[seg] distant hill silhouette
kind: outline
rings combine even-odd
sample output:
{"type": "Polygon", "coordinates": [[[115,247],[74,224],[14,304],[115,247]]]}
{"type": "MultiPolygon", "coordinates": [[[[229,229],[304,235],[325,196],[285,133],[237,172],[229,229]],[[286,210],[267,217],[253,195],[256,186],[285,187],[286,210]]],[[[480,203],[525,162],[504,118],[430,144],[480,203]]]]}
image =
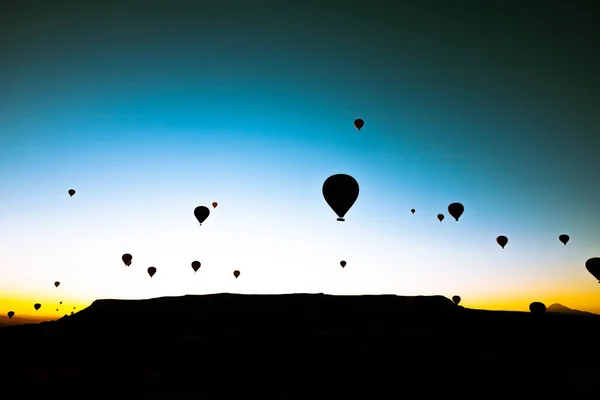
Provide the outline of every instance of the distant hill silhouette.
{"type": "Polygon", "coordinates": [[[575,310],[577,309],[571,309],[558,303],[555,303],[547,307],[547,312],[561,313],[579,315],[591,316],[595,316],[600,317],[600,315],[585,311],[575,310]]]}
{"type": "Polygon", "coordinates": [[[223,398],[254,397],[279,399],[341,397],[364,398],[405,397],[411,394],[477,396],[487,393],[506,396],[521,394],[574,396],[595,393],[597,372],[588,360],[600,358],[600,349],[593,345],[600,335],[600,319],[561,313],[534,314],[527,312],[473,310],[458,306],[444,296],[402,296],[386,295],[340,296],[316,294],[262,295],[217,294],[201,296],[166,297],[144,300],[97,300],[90,307],[56,321],[0,328],[0,343],[4,344],[0,366],[0,382],[26,387],[29,395],[46,395],[49,387],[60,388],[60,398],[109,397],[130,395],[140,398],[223,398]],[[565,378],[548,384],[546,372],[560,368],[565,378]],[[552,346],[558,342],[568,342],[570,346],[552,346]]]}

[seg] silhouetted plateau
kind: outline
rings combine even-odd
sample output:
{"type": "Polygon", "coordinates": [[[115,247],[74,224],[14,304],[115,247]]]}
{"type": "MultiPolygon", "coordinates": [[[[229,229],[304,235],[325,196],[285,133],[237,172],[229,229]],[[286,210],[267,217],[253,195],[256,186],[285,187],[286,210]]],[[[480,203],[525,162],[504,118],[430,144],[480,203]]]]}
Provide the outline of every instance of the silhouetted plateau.
{"type": "Polygon", "coordinates": [[[573,314],[591,316],[598,316],[600,315],[596,314],[590,312],[577,310],[575,309],[571,309],[567,307],[557,303],[551,305],[547,308],[546,312],[562,313],[569,314],[573,314]]]}
{"type": "Polygon", "coordinates": [[[443,394],[483,398],[500,395],[518,397],[524,393],[543,395],[594,393],[600,374],[599,357],[600,317],[557,313],[534,314],[521,312],[475,310],[457,306],[444,296],[422,296],[408,297],[389,295],[337,296],[317,294],[259,295],[215,294],[200,296],[167,297],[144,300],[97,300],[88,308],[57,321],[0,328],[0,342],[3,346],[1,380],[25,386],[28,394],[60,390],[60,398],[121,397],[127,393],[140,398],[201,398],[251,396],[263,398],[409,398],[443,394]],[[561,380],[548,379],[554,374],[560,374],[561,380]]]}

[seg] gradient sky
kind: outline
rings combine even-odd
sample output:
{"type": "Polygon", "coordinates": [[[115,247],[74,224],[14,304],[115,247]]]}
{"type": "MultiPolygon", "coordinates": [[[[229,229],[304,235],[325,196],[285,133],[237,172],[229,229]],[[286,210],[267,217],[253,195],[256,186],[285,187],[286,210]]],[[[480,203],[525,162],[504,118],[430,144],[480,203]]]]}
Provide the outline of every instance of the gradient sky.
{"type": "Polygon", "coordinates": [[[0,310],[34,315],[33,302],[44,304],[37,314],[57,316],[101,298],[141,298],[222,292],[255,293],[320,292],[338,294],[460,295],[466,307],[525,311],[532,301],[559,302],[570,307],[600,313],[600,286],[584,267],[586,259],[600,255],[600,138],[600,38],[598,5],[584,1],[453,1],[221,1],[101,1],[3,1],[0,10],[0,310]],[[321,192],[324,179],[338,172],[353,175],[360,184],[360,196],[342,224],[324,200],[321,192]],[[200,228],[193,215],[195,206],[220,202],[200,228]],[[466,210],[458,223],[448,215],[447,205],[462,201],[466,210]],[[133,265],[124,268],[120,255],[131,252],[133,265]],[[500,234],[510,241],[503,251],[494,240],[500,234]],[[357,117],[366,120],[360,133],[352,124],[357,117]],[[557,238],[562,232],[572,236],[566,247],[557,238]],[[194,259],[203,264],[196,275],[189,265],[194,259]],[[145,271],[150,265],[159,270],[151,280],[145,271]],[[447,216],[441,224],[435,217],[439,212],[447,216]],[[71,199],[66,192],[71,187],[78,191],[71,199]],[[59,300],[68,305],[55,312],[59,300]],[[242,271],[237,281],[231,272],[242,271]]]}

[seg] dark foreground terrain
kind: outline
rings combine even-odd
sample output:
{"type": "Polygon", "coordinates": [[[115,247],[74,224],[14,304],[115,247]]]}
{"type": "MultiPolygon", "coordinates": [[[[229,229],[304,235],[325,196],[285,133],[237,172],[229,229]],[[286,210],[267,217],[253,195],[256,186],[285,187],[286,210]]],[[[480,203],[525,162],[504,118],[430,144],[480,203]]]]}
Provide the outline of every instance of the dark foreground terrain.
{"type": "Polygon", "coordinates": [[[244,295],[220,294],[137,300],[98,300],[88,308],[58,321],[0,328],[0,381],[4,390],[27,397],[41,395],[65,398],[242,398],[366,398],[427,398],[431,395],[459,395],[463,398],[517,398],[524,394],[543,395],[596,395],[600,388],[600,317],[547,313],[539,316],[528,313],[473,310],[456,306],[447,298],[440,296],[333,296],[318,294],[272,295],[244,295]]]}

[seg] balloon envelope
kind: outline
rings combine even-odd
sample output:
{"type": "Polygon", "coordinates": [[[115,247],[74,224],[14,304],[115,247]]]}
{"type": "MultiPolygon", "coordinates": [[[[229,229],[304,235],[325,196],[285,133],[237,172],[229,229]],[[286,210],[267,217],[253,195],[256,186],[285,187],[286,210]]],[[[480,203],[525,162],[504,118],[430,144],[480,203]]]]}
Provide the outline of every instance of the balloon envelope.
{"type": "Polygon", "coordinates": [[[54,286],[57,287],[61,284],[59,283],[61,282],[57,281],[55,283],[54,281],[54,286]]]}
{"type": "Polygon", "coordinates": [[[529,307],[531,313],[536,314],[542,314],[546,312],[546,307],[543,303],[539,302],[532,302],[529,307]]]}
{"type": "Polygon", "coordinates": [[[599,282],[600,284],[600,259],[599,257],[595,257],[587,260],[585,264],[586,268],[590,274],[596,278],[599,282]]]}
{"type": "Polygon", "coordinates": [[[240,272],[241,271],[236,270],[233,272],[233,274],[237,280],[238,276],[239,278],[240,272]]]}
{"type": "Polygon", "coordinates": [[[198,261],[194,261],[191,263],[192,269],[193,267],[194,272],[198,272],[196,271],[201,267],[201,263],[198,261]]]}
{"type": "Polygon", "coordinates": [[[340,263],[340,264],[343,269],[346,265],[346,261],[342,260],[340,263]]]}
{"type": "Polygon", "coordinates": [[[364,125],[364,120],[359,118],[354,121],[354,125],[356,128],[356,129],[360,131],[360,130],[364,125]]]}
{"type": "Polygon", "coordinates": [[[344,217],[356,201],[359,194],[359,186],[357,181],[352,176],[344,174],[337,174],[331,176],[325,180],[322,188],[322,192],[326,202],[338,216],[338,221],[344,221],[344,217]]]}
{"type": "Polygon", "coordinates": [[[503,248],[505,247],[508,242],[508,238],[506,236],[500,235],[502,236],[498,236],[496,240],[499,245],[503,248]]]}
{"type": "Polygon", "coordinates": [[[203,206],[199,206],[194,209],[194,214],[200,225],[207,219],[210,213],[210,211],[207,207],[203,206]]]}
{"type": "Polygon", "coordinates": [[[69,194],[71,198],[76,192],[74,189],[70,189],[69,191],[68,189],[68,194],[69,194]]]}
{"type": "Polygon", "coordinates": [[[448,207],[448,211],[451,216],[455,218],[456,221],[458,221],[460,217],[464,212],[464,206],[460,203],[451,203],[448,207]]]}
{"type": "Polygon", "coordinates": [[[7,314],[8,318],[11,319],[14,315],[15,314],[14,311],[9,311],[7,314]]]}
{"type": "Polygon", "coordinates": [[[154,267],[149,267],[147,270],[148,273],[151,278],[152,278],[157,271],[158,270],[154,267]]]}
{"type": "Polygon", "coordinates": [[[40,303],[36,303],[35,305],[34,303],[34,308],[35,310],[39,310],[41,308],[41,304],[40,303]]]}
{"type": "Polygon", "coordinates": [[[438,214],[437,217],[440,222],[442,222],[444,218],[444,215],[442,214],[438,214]]]}
{"type": "Polygon", "coordinates": [[[213,202],[212,204],[213,208],[215,208],[219,205],[218,204],[217,202],[213,202]]]}
{"type": "Polygon", "coordinates": [[[411,209],[411,213],[413,213],[414,214],[416,210],[415,209],[411,209]]]}
{"type": "Polygon", "coordinates": [[[126,253],[122,255],[122,260],[126,266],[130,266],[132,262],[132,255],[128,253],[126,253]]]}
{"type": "Polygon", "coordinates": [[[452,297],[452,301],[457,305],[460,303],[461,299],[461,297],[457,295],[455,295],[452,297]]]}
{"type": "Polygon", "coordinates": [[[569,235],[565,234],[561,234],[560,236],[559,234],[559,239],[566,247],[566,245],[570,238],[569,235]]]}

